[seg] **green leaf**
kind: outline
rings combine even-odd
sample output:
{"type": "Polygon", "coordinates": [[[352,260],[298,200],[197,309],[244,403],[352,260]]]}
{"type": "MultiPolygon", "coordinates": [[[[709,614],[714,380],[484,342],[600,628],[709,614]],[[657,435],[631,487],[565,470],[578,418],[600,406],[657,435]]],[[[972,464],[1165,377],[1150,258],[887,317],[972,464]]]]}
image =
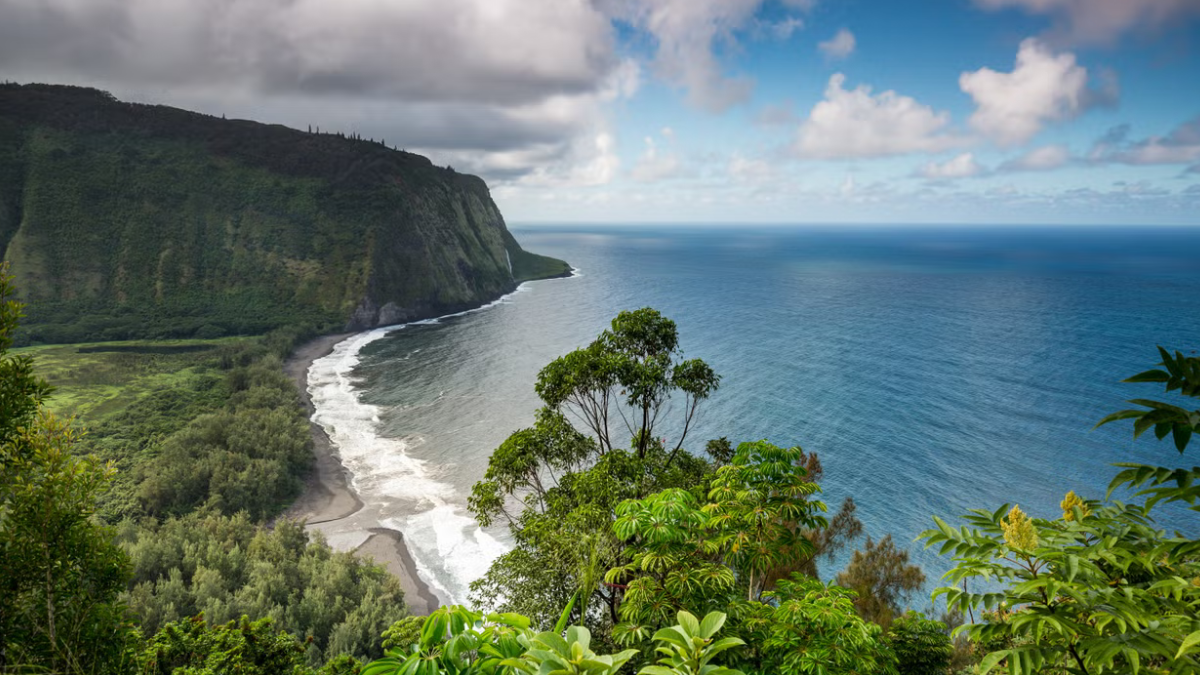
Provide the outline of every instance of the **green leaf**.
{"type": "Polygon", "coordinates": [[[656,642],[664,641],[679,645],[685,649],[690,648],[690,639],[688,635],[684,633],[680,626],[674,626],[661,629],[655,633],[652,639],[656,642]]]}
{"type": "Polygon", "coordinates": [[[554,633],[561,633],[565,630],[574,606],[580,594],[578,589],[572,596],[562,613],[554,629],[554,633]]]}
{"type": "Polygon", "coordinates": [[[1155,369],[1146,371],[1125,379],[1121,382],[1128,383],[1147,383],[1168,382],[1170,378],[1169,374],[1160,370],[1155,369]]]}
{"type": "Polygon", "coordinates": [[[699,631],[700,637],[706,638],[710,638],[718,632],[722,628],[726,621],[726,614],[714,611],[706,615],[699,627],[699,631]]]}
{"type": "Polygon", "coordinates": [[[1078,574],[1080,560],[1078,556],[1069,554],[1066,556],[1067,570],[1067,579],[1068,583],[1072,582],[1078,574]]]}
{"type": "Polygon", "coordinates": [[[1193,650],[1196,645],[1200,644],[1200,631],[1196,631],[1185,637],[1175,655],[1175,659],[1179,659],[1185,654],[1193,650]]]}
{"type": "Polygon", "coordinates": [[[545,632],[536,636],[535,640],[539,642],[554,651],[564,655],[569,654],[569,646],[566,640],[556,633],[545,632]]]}
{"type": "Polygon", "coordinates": [[[704,653],[706,657],[710,657],[731,648],[744,645],[746,643],[739,638],[733,637],[727,637],[717,641],[706,647],[704,653]]]}
{"type": "Polygon", "coordinates": [[[487,616],[491,621],[515,628],[524,629],[528,629],[531,624],[531,620],[527,617],[523,615],[515,613],[497,613],[487,616]]]}
{"type": "Polygon", "coordinates": [[[1096,424],[1093,428],[1097,428],[1106,424],[1116,421],[1133,418],[1139,418],[1147,412],[1143,410],[1124,410],[1108,415],[1096,424]]]}
{"type": "Polygon", "coordinates": [[[978,670],[979,675],[985,675],[995,667],[999,663],[1011,654],[1009,649],[990,653],[982,659],[979,665],[978,670]]]}
{"type": "Polygon", "coordinates": [[[1175,423],[1172,428],[1174,445],[1181,454],[1185,449],[1189,442],[1193,432],[1193,428],[1189,425],[1182,423],[1175,423]]]}
{"type": "Polygon", "coordinates": [[[369,663],[360,671],[360,675],[388,675],[398,673],[404,661],[391,657],[377,660],[369,663]]]}
{"type": "Polygon", "coordinates": [[[677,617],[680,626],[688,637],[700,635],[700,625],[696,617],[688,612],[684,611],[679,611],[677,617]]]}

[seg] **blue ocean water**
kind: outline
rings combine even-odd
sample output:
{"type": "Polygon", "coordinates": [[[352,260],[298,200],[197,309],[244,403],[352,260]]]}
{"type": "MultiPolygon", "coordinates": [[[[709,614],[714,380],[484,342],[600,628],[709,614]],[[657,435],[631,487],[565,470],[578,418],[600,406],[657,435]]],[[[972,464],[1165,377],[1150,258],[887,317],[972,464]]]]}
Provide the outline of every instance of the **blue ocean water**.
{"type": "MultiPolygon", "coordinates": [[[[823,461],[825,500],[832,506],[851,495],[871,536],[893,535],[926,570],[932,588],[949,563],[913,542],[935,514],[948,517],[1013,501],[1034,514],[1054,517],[1067,490],[1100,499],[1119,461],[1183,465],[1173,446],[1148,438],[1134,442],[1129,425],[1092,426],[1128,398],[1161,393],[1154,386],[1121,384],[1119,380],[1157,364],[1156,344],[1190,353],[1200,348],[1200,229],[1026,228],[805,228],[594,226],[514,229],[524,248],[564,259],[580,270],[576,278],[531,283],[492,308],[379,335],[356,352],[347,381],[371,412],[371,432],[359,439],[361,463],[351,468],[365,500],[378,503],[381,524],[402,529],[425,574],[446,599],[466,600],[465,586],[503,546],[503,532],[479,533],[464,515],[465,498],[486,467],[488,455],[509,433],[530,423],[539,404],[532,387],[538,370],[553,358],[591,341],[620,310],[652,306],[677,322],[686,357],[704,358],[723,378],[687,445],[697,452],[708,438],[726,436],[735,441],[763,439],[816,452],[823,461]],[[390,496],[387,486],[437,484],[435,500],[413,492],[390,496]],[[386,453],[404,453],[406,462],[388,461],[386,453]]],[[[1193,513],[1165,511],[1166,525],[1197,532],[1193,513]]],[[[845,563],[840,560],[822,570],[830,577],[845,563]]]]}

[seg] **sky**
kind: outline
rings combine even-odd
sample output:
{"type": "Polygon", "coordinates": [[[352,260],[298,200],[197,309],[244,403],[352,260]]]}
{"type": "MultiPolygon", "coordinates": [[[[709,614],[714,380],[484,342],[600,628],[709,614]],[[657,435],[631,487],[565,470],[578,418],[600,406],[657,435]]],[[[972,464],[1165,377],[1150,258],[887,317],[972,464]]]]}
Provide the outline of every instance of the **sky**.
{"type": "Polygon", "coordinates": [[[360,134],[484,177],[509,223],[924,223],[1200,225],[1200,0],[370,0],[0,0],[0,80],[95,85],[125,100],[166,104],[236,118],[360,134]]]}

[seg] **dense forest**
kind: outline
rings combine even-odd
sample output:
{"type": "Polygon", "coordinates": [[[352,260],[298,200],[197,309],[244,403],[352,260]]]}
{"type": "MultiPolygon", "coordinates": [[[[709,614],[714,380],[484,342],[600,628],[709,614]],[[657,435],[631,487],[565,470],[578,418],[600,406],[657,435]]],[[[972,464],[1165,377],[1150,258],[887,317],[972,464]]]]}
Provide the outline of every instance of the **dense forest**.
{"type": "Polygon", "coordinates": [[[483,181],[374,140],[215,117],[163,106],[126,103],[98,90],[67,86],[0,84],[0,247],[30,307],[22,343],[263,334],[283,326],[303,324],[325,329],[359,328],[429,317],[484,304],[526,280],[569,274],[566,263],[524,251],[509,232],[483,181]]]}
{"type": "MultiPolygon", "coordinates": [[[[380,634],[407,613],[398,581],[380,567],[332,548],[286,519],[269,526],[299,493],[313,460],[308,423],[294,385],[281,371],[281,359],[310,334],[298,329],[281,329],[262,337],[169,343],[110,343],[23,350],[2,360],[5,442],[0,470],[0,562],[11,572],[0,595],[0,673],[28,664],[57,672],[173,672],[164,664],[191,665],[196,647],[187,647],[180,661],[157,661],[141,653],[154,639],[161,650],[171,640],[227,640],[226,625],[251,615],[264,636],[278,641],[306,667],[381,655],[380,634]],[[32,570],[46,571],[46,555],[54,555],[54,576],[30,590],[32,570]],[[35,354],[43,371],[63,386],[61,395],[32,374],[35,354]]],[[[9,348],[21,308],[7,275],[0,289],[4,320],[0,347],[9,348]]]]}
{"type": "MultiPolygon", "coordinates": [[[[469,502],[478,522],[508,527],[516,544],[472,588],[473,609],[445,606],[428,617],[407,617],[397,581],[377,566],[336,551],[295,523],[276,519],[312,462],[303,415],[279,361],[308,335],[293,328],[254,338],[198,341],[156,353],[146,344],[77,347],[81,357],[121,354],[157,362],[171,376],[147,375],[95,406],[67,397],[90,431],[49,413],[55,394],[36,369],[45,349],[10,351],[23,308],[7,275],[0,282],[0,522],[0,672],[485,674],[856,675],[983,673],[1001,667],[1012,673],[1200,673],[1200,541],[1156,527],[1155,510],[1172,501],[1200,511],[1200,469],[1121,465],[1112,488],[1138,491],[1127,504],[1102,495],[1065,495],[1057,519],[1030,518],[1016,505],[983,505],[959,523],[936,515],[922,538],[955,564],[932,599],[913,596],[925,578],[890,537],[864,542],[852,499],[833,507],[822,500],[820,459],[810,452],[765,441],[696,440],[685,433],[722,378],[700,359],[683,360],[675,324],[651,308],[621,313],[594,342],[545,366],[534,385],[543,405],[532,427],[516,431],[496,449],[469,502]],[[834,576],[824,569],[832,554],[858,545],[847,567],[834,576]],[[685,432],[669,446],[656,431],[669,423],[685,432]],[[936,617],[909,610],[941,606],[936,617]]],[[[1100,422],[1133,421],[1135,435],[1152,431],[1183,456],[1200,421],[1200,412],[1186,408],[1200,395],[1200,360],[1160,350],[1161,364],[1128,380],[1162,384],[1176,403],[1144,399],[1100,422]]],[[[66,370],[77,379],[110,377],[66,370]]]]}

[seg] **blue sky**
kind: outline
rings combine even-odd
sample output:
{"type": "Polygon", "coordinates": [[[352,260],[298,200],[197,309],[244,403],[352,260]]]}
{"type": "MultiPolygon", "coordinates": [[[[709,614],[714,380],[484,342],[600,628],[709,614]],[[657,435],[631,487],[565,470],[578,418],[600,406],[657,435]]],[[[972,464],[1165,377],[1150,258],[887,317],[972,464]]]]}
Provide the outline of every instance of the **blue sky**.
{"type": "Polygon", "coordinates": [[[0,0],[0,74],[9,79],[91,84],[127,98],[304,127],[309,124],[375,137],[485,177],[511,222],[1083,223],[1200,224],[1200,0],[371,0],[0,0]]]}
{"type": "MultiPolygon", "coordinates": [[[[534,220],[589,219],[587,204],[602,207],[598,219],[801,222],[1200,223],[1200,167],[1200,133],[1200,51],[1194,8],[1182,4],[1161,24],[1117,23],[1077,34],[1071,8],[1042,14],[1020,6],[993,9],[969,2],[942,0],[917,3],[825,2],[806,10],[762,2],[754,16],[714,47],[725,77],[752,79],[752,93],[720,110],[707,110],[692,101],[685,86],[655,72],[655,43],[637,29],[621,29],[623,51],[647,68],[636,94],[614,105],[613,132],[620,169],[610,183],[566,191],[540,202],[517,187],[500,188],[519,205],[513,215],[534,220]],[[946,120],[939,133],[960,136],[955,141],[850,149],[853,138],[869,133],[865,120],[846,124],[846,145],[832,138],[826,151],[808,154],[796,146],[816,107],[824,102],[831,77],[844,76],[843,91],[870,86],[869,102],[889,93],[946,120]],[[1029,77],[1047,70],[1049,91],[1037,91],[1020,80],[994,94],[994,108],[1025,95],[1028,104],[989,129],[971,123],[981,104],[961,87],[960,76],[987,68],[1011,79],[1024,43],[1029,77]],[[1171,151],[1135,153],[1136,144],[1190,129],[1191,137],[1171,151]],[[843,30],[855,38],[836,55],[818,47],[843,30]],[[1121,127],[1126,129],[1123,142],[1103,152],[1097,140],[1121,127]],[[1072,58],[1075,65],[1057,73],[1051,63],[1072,58]]],[[[906,133],[888,113],[875,120],[896,137],[906,133]]],[[[835,111],[849,117],[854,111],[844,106],[835,111]]]]}

